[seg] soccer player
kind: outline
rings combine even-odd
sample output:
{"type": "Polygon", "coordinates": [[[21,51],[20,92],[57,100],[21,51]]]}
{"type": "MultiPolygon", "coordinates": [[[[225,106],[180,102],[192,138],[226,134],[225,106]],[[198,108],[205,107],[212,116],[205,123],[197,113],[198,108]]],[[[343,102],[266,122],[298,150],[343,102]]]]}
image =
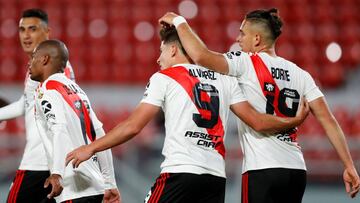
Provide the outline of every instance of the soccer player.
{"type": "Polygon", "coordinates": [[[73,167],[78,167],[81,162],[90,158],[94,153],[123,143],[135,136],[161,109],[164,109],[166,134],[162,153],[166,157],[161,166],[161,172],[145,201],[150,203],[157,202],[180,203],[196,202],[217,203],[224,202],[225,190],[225,165],[224,161],[225,153],[224,141],[227,121],[230,107],[233,112],[251,126],[259,130],[269,132],[276,132],[293,126],[304,119],[308,112],[306,105],[298,114],[299,119],[285,121],[283,118],[258,113],[246,102],[235,78],[228,77],[207,69],[203,67],[191,64],[191,60],[181,46],[176,30],[172,28],[163,28],[160,33],[161,38],[160,55],[158,60],[161,70],[152,76],[143,97],[142,101],[127,120],[119,124],[105,136],[89,145],[84,146],[68,154],[66,163],[72,162],[73,167]]]}
{"type": "MultiPolygon", "coordinates": [[[[184,48],[195,63],[199,64],[221,73],[236,77],[249,101],[258,111],[283,117],[289,117],[294,116],[299,104],[299,100],[303,95],[309,103],[311,111],[321,124],[344,165],[343,177],[347,193],[353,198],[359,190],[360,186],[359,177],[350,154],[343,132],[329,109],[324,96],[315,83],[310,74],[300,68],[295,64],[275,54],[275,43],[281,32],[282,23],[277,13],[277,8],[268,10],[255,10],[247,14],[240,27],[240,34],[236,39],[243,51],[230,52],[223,54],[208,50],[206,46],[192,30],[184,18],[173,13],[168,13],[159,19],[160,24],[167,26],[175,25],[184,48]]],[[[263,203],[273,202],[280,203],[284,202],[300,203],[306,186],[306,168],[302,153],[297,142],[297,134],[295,129],[280,133],[276,136],[266,136],[249,127],[239,120],[239,130],[240,140],[244,157],[243,164],[242,203],[263,203]]]]}
{"type": "MultiPolygon", "coordinates": [[[[54,199],[50,200],[46,197],[50,190],[50,188],[44,188],[44,183],[49,174],[49,170],[43,145],[42,144],[36,127],[34,115],[34,99],[35,89],[38,87],[39,83],[30,79],[27,72],[25,79],[25,84],[24,93],[19,100],[4,107],[0,108],[0,120],[6,120],[15,118],[20,116],[25,115],[26,140],[26,144],[21,162],[9,192],[7,200],[7,203],[24,202],[30,203],[49,202],[54,202],[54,199]]],[[[49,38],[50,30],[48,26],[48,18],[47,13],[39,9],[29,9],[24,11],[23,12],[19,24],[19,39],[24,52],[28,55],[29,60],[35,47],[41,42],[49,38]]],[[[74,79],[73,69],[68,61],[65,71],[67,77],[74,79]]]]}
{"type": "Polygon", "coordinates": [[[48,197],[55,197],[57,202],[72,202],[76,203],[87,202],[102,202],[105,190],[105,199],[111,197],[119,202],[120,196],[116,185],[112,160],[111,150],[98,153],[76,170],[71,167],[65,167],[65,155],[73,149],[82,145],[90,143],[105,134],[101,123],[97,118],[85,93],[76,83],[66,77],[63,73],[68,57],[68,52],[65,46],[62,42],[55,40],[46,40],[39,44],[33,53],[29,71],[31,79],[41,83],[35,94],[35,113],[36,123],[42,142],[43,142],[51,174],[46,180],[45,185],[52,185],[52,190],[48,197]]]}

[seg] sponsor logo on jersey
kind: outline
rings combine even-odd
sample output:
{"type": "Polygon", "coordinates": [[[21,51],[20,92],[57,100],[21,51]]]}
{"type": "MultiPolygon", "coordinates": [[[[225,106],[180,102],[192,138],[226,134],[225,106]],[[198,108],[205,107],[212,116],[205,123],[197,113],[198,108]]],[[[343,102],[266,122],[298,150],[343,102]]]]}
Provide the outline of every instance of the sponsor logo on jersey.
{"type": "Polygon", "coordinates": [[[227,52],[226,55],[229,59],[233,59],[233,56],[240,56],[241,55],[241,51],[235,51],[237,52],[231,51],[233,52],[227,52]]]}
{"type": "Polygon", "coordinates": [[[144,99],[148,96],[148,92],[147,91],[150,85],[150,82],[148,82],[145,88],[145,93],[144,91],[143,99],[144,99]]]}
{"type": "Polygon", "coordinates": [[[217,135],[211,135],[206,133],[193,131],[187,131],[184,136],[187,137],[197,139],[197,140],[196,144],[199,146],[203,146],[208,148],[212,148],[215,149],[217,143],[216,142],[217,140],[221,138],[221,136],[217,135]]]}
{"type": "Polygon", "coordinates": [[[51,113],[52,107],[52,105],[47,100],[43,100],[41,103],[42,109],[47,121],[49,121],[51,119],[55,119],[55,114],[51,113]]]}
{"type": "Polygon", "coordinates": [[[295,128],[293,129],[291,129],[287,131],[283,132],[276,136],[277,139],[284,142],[288,142],[292,143],[293,142],[297,142],[297,137],[296,133],[297,129],[295,128]]]}

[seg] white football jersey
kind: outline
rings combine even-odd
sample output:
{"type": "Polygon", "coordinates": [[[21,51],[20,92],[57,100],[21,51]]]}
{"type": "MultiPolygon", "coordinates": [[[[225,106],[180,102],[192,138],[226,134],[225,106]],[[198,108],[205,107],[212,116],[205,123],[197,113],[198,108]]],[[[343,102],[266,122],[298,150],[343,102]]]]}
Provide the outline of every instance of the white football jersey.
{"type": "MultiPolygon", "coordinates": [[[[36,171],[45,170],[49,170],[45,153],[43,145],[42,145],[40,137],[36,126],[34,114],[34,96],[36,88],[39,86],[39,82],[31,80],[29,74],[27,73],[25,80],[24,96],[25,120],[26,139],[26,143],[22,159],[19,168],[21,170],[27,170],[36,171]]],[[[68,60],[65,70],[64,74],[69,78],[74,79],[74,73],[71,65],[68,60]]]]}
{"type": "MultiPolygon", "coordinates": [[[[242,89],[248,100],[259,112],[271,114],[283,117],[292,117],[296,115],[300,100],[304,96],[308,103],[324,95],[318,88],[309,73],[303,70],[293,63],[280,57],[272,57],[266,53],[250,54],[243,52],[229,52],[224,55],[228,63],[229,71],[229,76],[235,76],[238,80],[242,89]]],[[[243,173],[249,170],[255,170],[269,168],[275,168],[306,169],[305,163],[301,149],[297,141],[296,128],[276,135],[265,135],[257,132],[238,119],[238,126],[240,142],[244,156],[243,165],[243,173]]]]}
{"type": "Polygon", "coordinates": [[[97,156],[94,156],[81,164],[78,168],[74,169],[71,164],[65,167],[65,159],[67,154],[71,151],[83,145],[88,144],[96,139],[96,135],[95,131],[102,128],[102,124],[97,118],[91,107],[88,97],[77,84],[64,76],[64,74],[58,73],[50,76],[37,90],[35,97],[35,112],[36,122],[40,135],[42,141],[44,145],[49,167],[52,174],[61,174],[64,188],[60,196],[56,197],[57,202],[88,196],[102,194],[104,193],[104,179],[100,170],[97,156]]]}
{"type": "Polygon", "coordinates": [[[225,177],[225,162],[224,164],[225,150],[224,143],[226,128],[230,105],[245,101],[243,94],[235,78],[225,76],[197,65],[185,64],[179,64],[155,73],[151,78],[144,95],[142,102],[162,107],[165,115],[165,124],[166,134],[162,153],[165,159],[161,165],[162,173],[179,173],[210,174],[221,177],[225,177]]]}

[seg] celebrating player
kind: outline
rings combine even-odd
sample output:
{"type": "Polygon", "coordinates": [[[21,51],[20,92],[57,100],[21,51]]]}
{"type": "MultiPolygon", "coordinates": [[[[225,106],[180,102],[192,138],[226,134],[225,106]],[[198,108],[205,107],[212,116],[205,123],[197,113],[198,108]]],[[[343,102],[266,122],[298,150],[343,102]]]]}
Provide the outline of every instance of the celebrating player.
{"type": "MultiPolygon", "coordinates": [[[[310,74],[303,70],[293,63],[276,55],[275,50],[276,39],[280,36],[282,24],[281,20],[277,13],[277,8],[268,10],[257,10],[249,12],[245,17],[240,28],[240,34],[236,39],[243,51],[230,52],[223,54],[214,52],[208,49],[200,39],[191,29],[184,18],[173,13],[166,13],[159,21],[164,26],[175,25],[184,48],[195,63],[221,73],[236,76],[249,102],[261,112],[282,117],[291,117],[295,115],[299,104],[299,100],[303,95],[309,103],[311,111],[321,124],[344,165],[344,172],[343,177],[347,191],[352,198],[360,190],[360,181],[348,148],[343,132],[329,109],[324,96],[315,83],[310,74]]],[[[285,202],[300,203],[305,189],[306,181],[306,168],[302,153],[297,142],[297,134],[295,129],[280,133],[276,136],[265,136],[238,120],[240,142],[244,156],[243,164],[242,203],[248,203],[285,202]]]]}
{"type": "Polygon", "coordinates": [[[66,160],[67,164],[71,162],[74,167],[78,167],[81,162],[90,158],[94,153],[123,143],[135,136],[161,109],[164,109],[166,134],[162,153],[166,157],[161,166],[161,172],[145,201],[151,203],[156,202],[181,203],[196,202],[219,203],[224,202],[225,190],[225,150],[224,143],[229,107],[239,117],[255,129],[267,132],[274,132],[293,127],[305,118],[309,110],[304,101],[304,106],[295,118],[282,118],[259,113],[252,108],[249,103],[245,101],[243,94],[235,78],[228,77],[207,69],[203,67],[191,64],[191,60],[183,49],[175,28],[163,28],[160,33],[161,38],[160,55],[158,60],[161,70],[152,76],[143,97],[141,102],[128,119],[118,125],[102,138],[88,145],[84,146],[69,153],[66,160]]]}
{"type": "MultiPolygon", "coordinates": [[[[29,203],[50,202],[55,202],[55,199],[48,199],[47,196],[51,189],[49,188],[44,188],[45,179],[49,176],[49,169],[43,145],[42,144],[36,127],[34,115],[34,99],[35,89],[38,87],[39,83],[30,79],[30,78],[27,72],[25,79],[25,86],[24,93],[19,100],[4,107],[0,108],[0,121],[16,118],[25,114],[26,144],[22,159],[11,187],[7,199],[7,203],[25,202],[29,203]]],[[[47,13],[39,9],[30,9],[23,11],[22,16],[19,22],[19,39],[24,52],[27,54],[30,60],[33,51],[38,44],[49,38],[50,30],[48,26],[48,17],[47,13]]],[[[74,76],[72,68],[68,61],[64,73],[65,71],[66,76],[74,80],[74,76]]]]}
{"type": "Polygon", "coordinates": [[[50,198],[55,197],[57,202],[72,202],[76,203],[87,202],[102,202],[103,198],[107,202],[120,202],[120,195],[117,189],[114,173],[111,151],[109,150],[98,153],[76,170],[71,167],[65,167],[65,159],[66,153],[79,146],[90,143],[105,134],[101,123],[97,118],[91,107],[90,102],[87,96],[77,84],[66,77],[63,73],[68,57],[68,52],[65,46],[62,42],[55,40],[47,40],[43,42],[34,50],[30,66],[30,78],[41,83],[35,94],[35,112],[36,124],[45,149],[51,175],[46,179],[45,186],[51,185],[52,189],[48,197],[50,198]]]}

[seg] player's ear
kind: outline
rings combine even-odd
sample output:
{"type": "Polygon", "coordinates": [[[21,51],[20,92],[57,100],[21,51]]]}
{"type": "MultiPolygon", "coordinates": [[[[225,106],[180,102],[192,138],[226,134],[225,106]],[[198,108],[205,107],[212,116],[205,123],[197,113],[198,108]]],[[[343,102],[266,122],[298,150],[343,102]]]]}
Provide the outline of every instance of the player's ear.
{"type": "Polygon", "coordinates": [[[258,33],[254,35],[253,42],[254,46],[259,46],[261,42],[262,39],[260,33],[259,35],[258,33]]]}
{"type": "Polygon", "coordinates": [[[176,55],[178,51],[178,48],[176,44],[175,43],[171,45],[171,55],[172,57],[176,55]]]}
{"type": "Polygon", "coordinates": [[[42,56],[41,57],[41,64],[43,65],[47,65],[50,61],[50,55],[46,54],[42,56]]]}

